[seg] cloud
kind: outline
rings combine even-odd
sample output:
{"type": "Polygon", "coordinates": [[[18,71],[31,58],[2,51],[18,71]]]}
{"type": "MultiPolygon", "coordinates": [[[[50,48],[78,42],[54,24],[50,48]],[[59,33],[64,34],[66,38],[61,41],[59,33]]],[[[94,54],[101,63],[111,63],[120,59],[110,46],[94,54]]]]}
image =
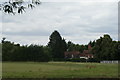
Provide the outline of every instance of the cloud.
{"type": "Polygon", "coordinates": [[[3,17],[3,36],[8,36],[6,37],[13,41],[18,42],[20,41],[21,44],[27,44],[34,43],[43,44],[45,45],[48,41],[48,39],[50,35],[54,30],[58,30],[60,32],[61,36],[65,38],[67,42],[68,41],[70,40],[72,41],[79,44],[87,44],[90,40],[94,40],[106,33],[110,34],[115,41],[117,38],[117,30],[118,28],[117,23],[118,23],[117,19],[118,11],[117,6],[117,2],[88,2],[90,3],[82,2],[43,2],[41,5],[33,9],[34,10],[28,9],[27,8],[26,13],[19,15],[20,14],[14,15],[8,15],[4,14],[3,17]]]}

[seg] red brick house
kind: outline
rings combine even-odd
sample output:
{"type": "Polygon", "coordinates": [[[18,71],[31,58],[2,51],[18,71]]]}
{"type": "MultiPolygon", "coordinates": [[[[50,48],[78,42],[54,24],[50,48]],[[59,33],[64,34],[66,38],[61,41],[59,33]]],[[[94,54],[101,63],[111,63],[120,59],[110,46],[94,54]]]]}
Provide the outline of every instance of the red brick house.
{"type": "Polygon", "coordinates": [[[88,46],[88,50],[84,50],[82,54],[80,54],[80,58],[85,58],[86,59],[93,58],[93,54],[92,54],[89,52],[93,49],[92,48],[89,44],[88,46]]]}
{"type": "Polygon", "coordinates": [[[80,56],[80,52],[78,51],[69,51],[71,52],[65,52],[64,54],[66,59],[67,58],[79,58],[80,56]]]}
{"type": "Polygon", "coordinates": [[[88,50],[84,50],[83,53],[80,53],[79,51],[75,51],[65,52],[64,54],[66,59],[67,58],[84,58],[85,59],[94,58],[93,54],[92,54],[89,52],[93,49],[92,48],[89,44],[88,46],[88,50]]]}

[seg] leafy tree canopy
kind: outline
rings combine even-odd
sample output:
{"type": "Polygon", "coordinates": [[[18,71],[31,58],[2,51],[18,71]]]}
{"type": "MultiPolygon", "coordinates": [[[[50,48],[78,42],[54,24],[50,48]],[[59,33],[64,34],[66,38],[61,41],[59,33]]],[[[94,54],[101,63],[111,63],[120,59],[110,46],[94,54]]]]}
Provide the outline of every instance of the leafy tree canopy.
{"type": "Polygon", "coordinates": [[[13,14],[26,12],[25,11],[26,8],[31,8],[32,9],[36,6],[34,5],[38,5],[42,3],[38,0],[29,0],[29,2],[28,2],[24,0],[8,0],[8,2],[4,2],[4,0],[1,4],[0,2],[0,10],[6,13],[12,13],[13,14]]]}

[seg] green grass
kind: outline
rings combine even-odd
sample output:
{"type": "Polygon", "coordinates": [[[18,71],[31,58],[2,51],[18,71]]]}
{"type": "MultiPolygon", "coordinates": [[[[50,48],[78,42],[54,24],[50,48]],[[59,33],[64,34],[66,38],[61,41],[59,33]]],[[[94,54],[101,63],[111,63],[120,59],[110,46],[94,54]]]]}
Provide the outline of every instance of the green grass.
{"type": "Polygon", "coordinates": [[[110,64],[94,63],[82,63],[76,62],[78,63],[74,62],[47,62],[49,63],[45,62],[3,62],[2,67],[3,67],[2,70],[3,68],[2,77],[5,78],[87,78],[85,77],[90,78],[117,78],[118,76],[118,65],[116,64],[110,64]]]}

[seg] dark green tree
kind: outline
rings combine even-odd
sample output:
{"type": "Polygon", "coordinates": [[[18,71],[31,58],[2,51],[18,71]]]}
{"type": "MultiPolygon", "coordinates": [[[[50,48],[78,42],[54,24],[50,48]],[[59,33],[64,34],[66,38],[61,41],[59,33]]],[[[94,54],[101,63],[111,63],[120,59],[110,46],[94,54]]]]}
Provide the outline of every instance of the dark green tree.
{"type": "Polygon", "coordinates": [[[95,39],[94,41],[90,41],[88,44],[92,46],[90,47],[94,47],[95,43],[95,39]]]}
{"type": "Polygon", "coordinates": [[[31,44],[30,46],[24,45],[26,46],[20,46],[20,44],[14,44],[13,42],[2,40],[2,61],[32,61],[45,62],[49,61],[51,59],[51,55],[49,53],[49,48],[44,46],[37,45],[33,45],[31,44]]]}
{"type": "Polygon", "coordinates": [[[51,50],[52,58],[55,59],[63,59],[64,57],[64,53],[66,50],[66,43],[64,39],[62,39],[62,38],[58,31],[55,30],[50,36],[49,40],[50,40],[48,44],[48,46],[51,50]]]}
{"type": "Polygon", "coordinates": [[[107,34],[106,34],[102,37],[99,38],[101,39],[96,40],[95,45],[93,48],[92,52],[94,55],[96,59],[101,60],[112,60],[117,59],[117,57],[118,51],[117,53],[118,49],[117,46],[118,42],[114,41],[112,41],[112,38],[107,34]]]}
{"type": "Polygon", "coordinates": [[[67,51],[74,51],[75,49],[74,48],[75,44],[70,41],[68,41],[67,46],[67,51]]]}
{"type": "Polygon", "coordinates": [[[87,50],[88,46],[89,45],[84,45],[74,44],[73,42],[69,41],[68,40],[67,47],[67,51],[78,51],[82,53],[84,51],[82,50],[87,50]]]}
{"type": "Polygon", "coordinates": [[[119,44],[120,46],[120,41],[113,41],[111,45],[111,51],[110,49],[111,53],[110,53],[112,57],[110,58],[113,60],[120,60],[120,51],[119,44]]]}

